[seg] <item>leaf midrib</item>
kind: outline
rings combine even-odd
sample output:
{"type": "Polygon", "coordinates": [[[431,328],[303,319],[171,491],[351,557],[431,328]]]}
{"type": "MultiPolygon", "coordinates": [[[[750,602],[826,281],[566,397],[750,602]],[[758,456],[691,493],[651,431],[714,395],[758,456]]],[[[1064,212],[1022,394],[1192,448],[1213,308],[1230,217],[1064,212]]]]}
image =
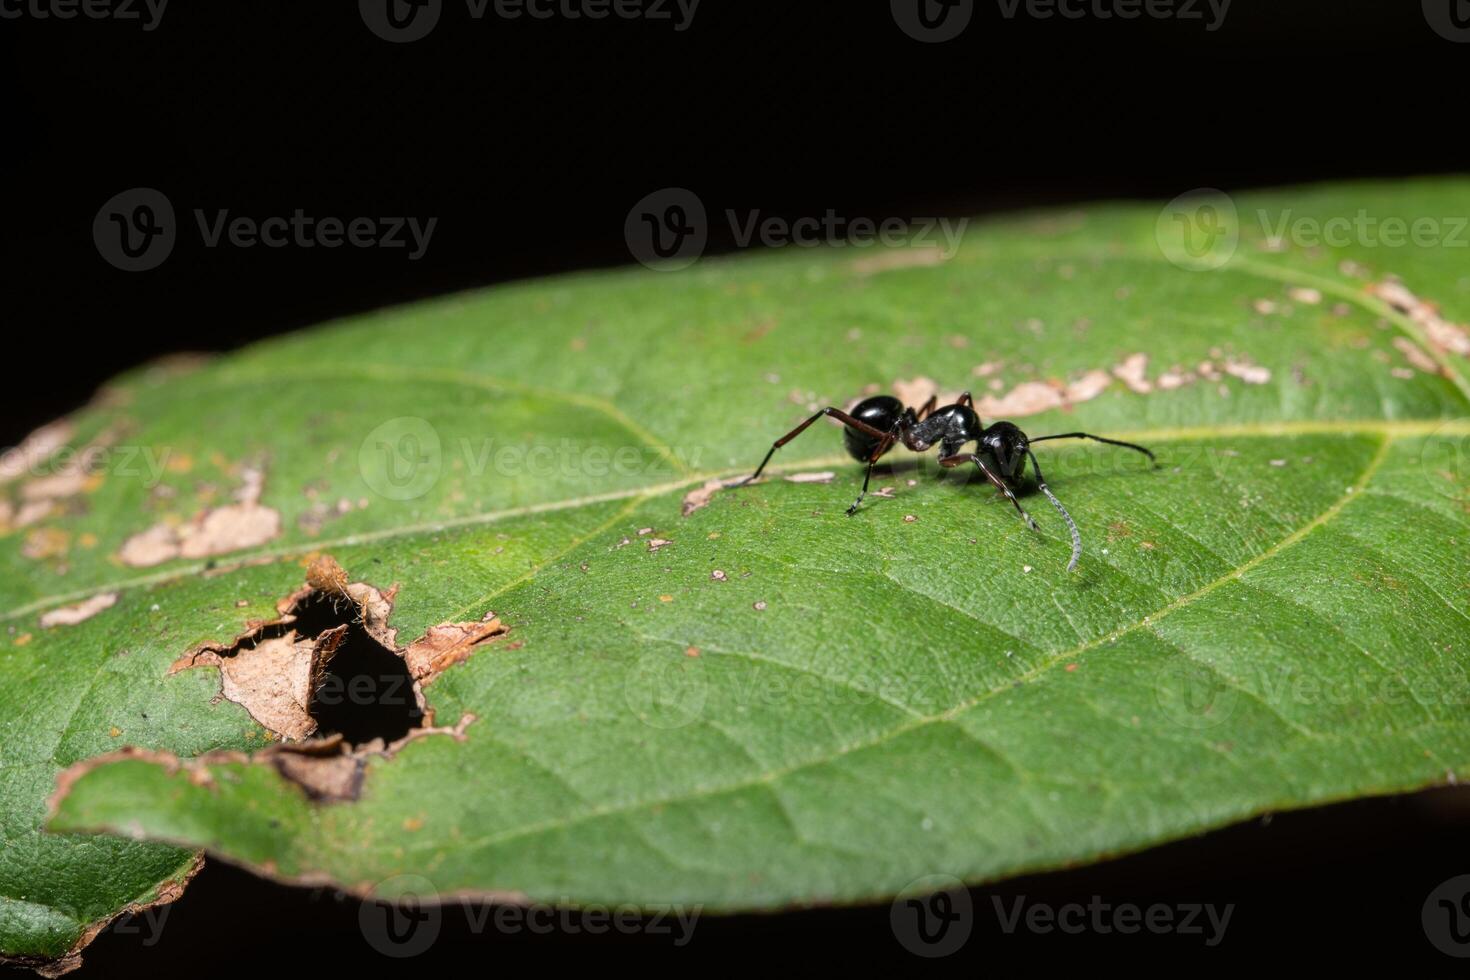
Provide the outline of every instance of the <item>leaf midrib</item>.
{"type": "MultiPolygon", "coordinates": [[[[118,580],[33,601],[0,614],[1,623],[102,594],[164,584],[196,575],[209,568],[216,574],[226,574],[254,561],[286,559],[329,549],[355,547],[379,541],[445,531],[631,499],[639,503],[716,479],[728,479],[748,472],[749,466],[708,471],[665,483],[465,515],[444,520],[387,528],[331,539],[316,539],[280,548],[238,552],[226,564],[201,562],[172,566],[159,572],[118,580]]],[[[1470,435],[1470,419],[1434,419],[1408,420],[1308,420],[1109,431],[1111,436],[1136,442],[1157,443],[1236,438],[1269,438],[1314,435],[1379,435],[1393,441],[1406,437],[1440,434],[1461,436],[1470,435]]],[[[774,475],[805,469],[845,465],[852,461],[847,455],[831,455],[787,461],[775,460],[766,470],[774,475]]],[[[1037,452],[1053,451],[1054,447],[1037,446],[1037,452]]]]}

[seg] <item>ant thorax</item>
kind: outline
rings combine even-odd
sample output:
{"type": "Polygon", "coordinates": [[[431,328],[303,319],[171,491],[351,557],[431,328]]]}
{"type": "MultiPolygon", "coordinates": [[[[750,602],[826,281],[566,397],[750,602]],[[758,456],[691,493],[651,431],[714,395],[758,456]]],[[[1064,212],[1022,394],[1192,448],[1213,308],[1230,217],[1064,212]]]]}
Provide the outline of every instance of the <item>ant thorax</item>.
{"type": "Polygon", "coordinates": [[[903,440],[906,447],[912,450],[922,452],[939,442],[945,448],[945,454],[949,454],[965,444],[979,439],[983,428],[977,414],[968,405],[954,404],[939,408],[922,420],[910,427],[903,440]]]}

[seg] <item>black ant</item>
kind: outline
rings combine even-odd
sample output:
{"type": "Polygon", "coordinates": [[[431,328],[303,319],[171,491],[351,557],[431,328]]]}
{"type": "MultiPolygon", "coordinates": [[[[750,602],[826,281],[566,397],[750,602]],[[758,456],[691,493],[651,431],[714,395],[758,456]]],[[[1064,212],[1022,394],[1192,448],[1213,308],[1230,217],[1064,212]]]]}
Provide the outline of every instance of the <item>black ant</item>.
{"type": "Polygon", "coordinates": [[[1041,441],[1071,438],[1084,438],[1137,451],[1156,462],[1154,453],[1145,447],[1084,432],[1073,432],[1030,438],[1013,423],[999,420],[986,428],[974,410],[970,392],[964,392],[954,404],[936,408],[937,396],[931,397],[918,411],[904,406],[898,398],[881,394],[861,400],[850,413],[831,407],[820,410],[775,442],[753,475],[727,485],[731,488],[743,486],[758,478],[778,448],[791,441],[822,416],[830,416],[844,424],[844,446],[854,459],[868,464],[862,490],[846,515],[853,516],[866,495],[874,466],[897,442],[915,452],[924,452],[938,443],[940,451],[939,464],[950,469],[972,461],[985,477],[1015,508],[1033,531],[1037,524],[1021,505],[1010,484],[1022,478],[1029,457],[1040,489],[1066,522],[1072,538],[1072,556],[1066,570],[1073,571],[1081,554],[1081,540],[1077,527],[1064,506],[1050,491],[1030,445],[1041,441]],[[962,452],[964,445],[977,442],[976,452],[962,452]]]}

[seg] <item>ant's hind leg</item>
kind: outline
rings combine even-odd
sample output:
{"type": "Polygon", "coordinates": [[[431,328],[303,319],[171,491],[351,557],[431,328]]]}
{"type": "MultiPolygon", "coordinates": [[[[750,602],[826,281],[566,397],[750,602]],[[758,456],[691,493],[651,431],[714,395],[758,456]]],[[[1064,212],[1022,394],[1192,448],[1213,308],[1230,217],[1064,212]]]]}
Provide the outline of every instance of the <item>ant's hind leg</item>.
{"type": "Polygon", "coordinates": [[[779,439],[775,441],[754,473],[746,478],[725,484],[726,489],[742,487],[752,482],[758,478],[777,450],[798,436],[817,420],[825,415],[833,417],[843,424],[881,440],[887,440],[891,435],[834,407],[827,407],[815,413],[779,439]]]}

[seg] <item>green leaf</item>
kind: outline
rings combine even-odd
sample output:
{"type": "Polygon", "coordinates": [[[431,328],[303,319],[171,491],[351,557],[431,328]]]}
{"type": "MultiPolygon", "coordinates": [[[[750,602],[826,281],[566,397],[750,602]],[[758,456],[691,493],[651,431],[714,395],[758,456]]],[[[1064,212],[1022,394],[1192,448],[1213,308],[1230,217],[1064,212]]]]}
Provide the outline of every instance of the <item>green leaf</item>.
{"type": "MultiPolygon", "coordinates": [[[[519,284],[333,324],[200,365],[166,365],[127,376],[72,421],[67,444],[106,446],[98,473],[0,541],[1,798],[0,949],[12,956],[64,956],[93,924],[180,876],[197,848],[286,880],[330,881],[361,892],[517,893],[536,900],[703,904],[719,910],[878,899],[930,874],[978,881],[1131,851],[1265,812],[1452,781],[1470,762],[1466,359],[1460,346],[1470,293],[1453,225],[1470,183],[1429,181],[1245,194],[1212,210],[1120,204],[975,224],[952,258],[921,250],[795,249],[703,261],[683,272],[618,271],[519,284]],[[201,754],[259,749],[269,736],[240,705],[220,697],[216,668],[168,669],[199,644],[226,645],[298,587],[314,552],[331,554],[354,580],[397,590],[391,620],[401,646],[440,623],[477,622],[491,610],[510,628],[426,687],[437,725],[466,724],[366,758],[354,798],[315,800],[266,756],[201,754]],[[1071,574],[1067,530],[1040,494],[1025,496],[1037,533],[973,476],[898,452],[856,517],[843,515],[863,476],[824,421],[780,451],[772,479],[683,504],[710,479],[748,472],[772,441],[817,408],[881,389],[923,393],[928,377],[1039,433],[1084,429],[1153,446],[1162,466],[1092,442],[1037,445],[1050,484],[1078,522],[1086,550],[1071,574]],[[1360,215],[1437,221],[1437,241],[1305,240],[1312,227],[1360,215]],[[74,625],[40,626],[41,615],[115,592],[116,602],[74,625]],[[63,769],[66,781],[44,832],[45,800],[63,769]],[[831,483],[780,479],[832,470],[831,483]]],[[[35,476],[9,484],[12,526],[35,476]]]]}

